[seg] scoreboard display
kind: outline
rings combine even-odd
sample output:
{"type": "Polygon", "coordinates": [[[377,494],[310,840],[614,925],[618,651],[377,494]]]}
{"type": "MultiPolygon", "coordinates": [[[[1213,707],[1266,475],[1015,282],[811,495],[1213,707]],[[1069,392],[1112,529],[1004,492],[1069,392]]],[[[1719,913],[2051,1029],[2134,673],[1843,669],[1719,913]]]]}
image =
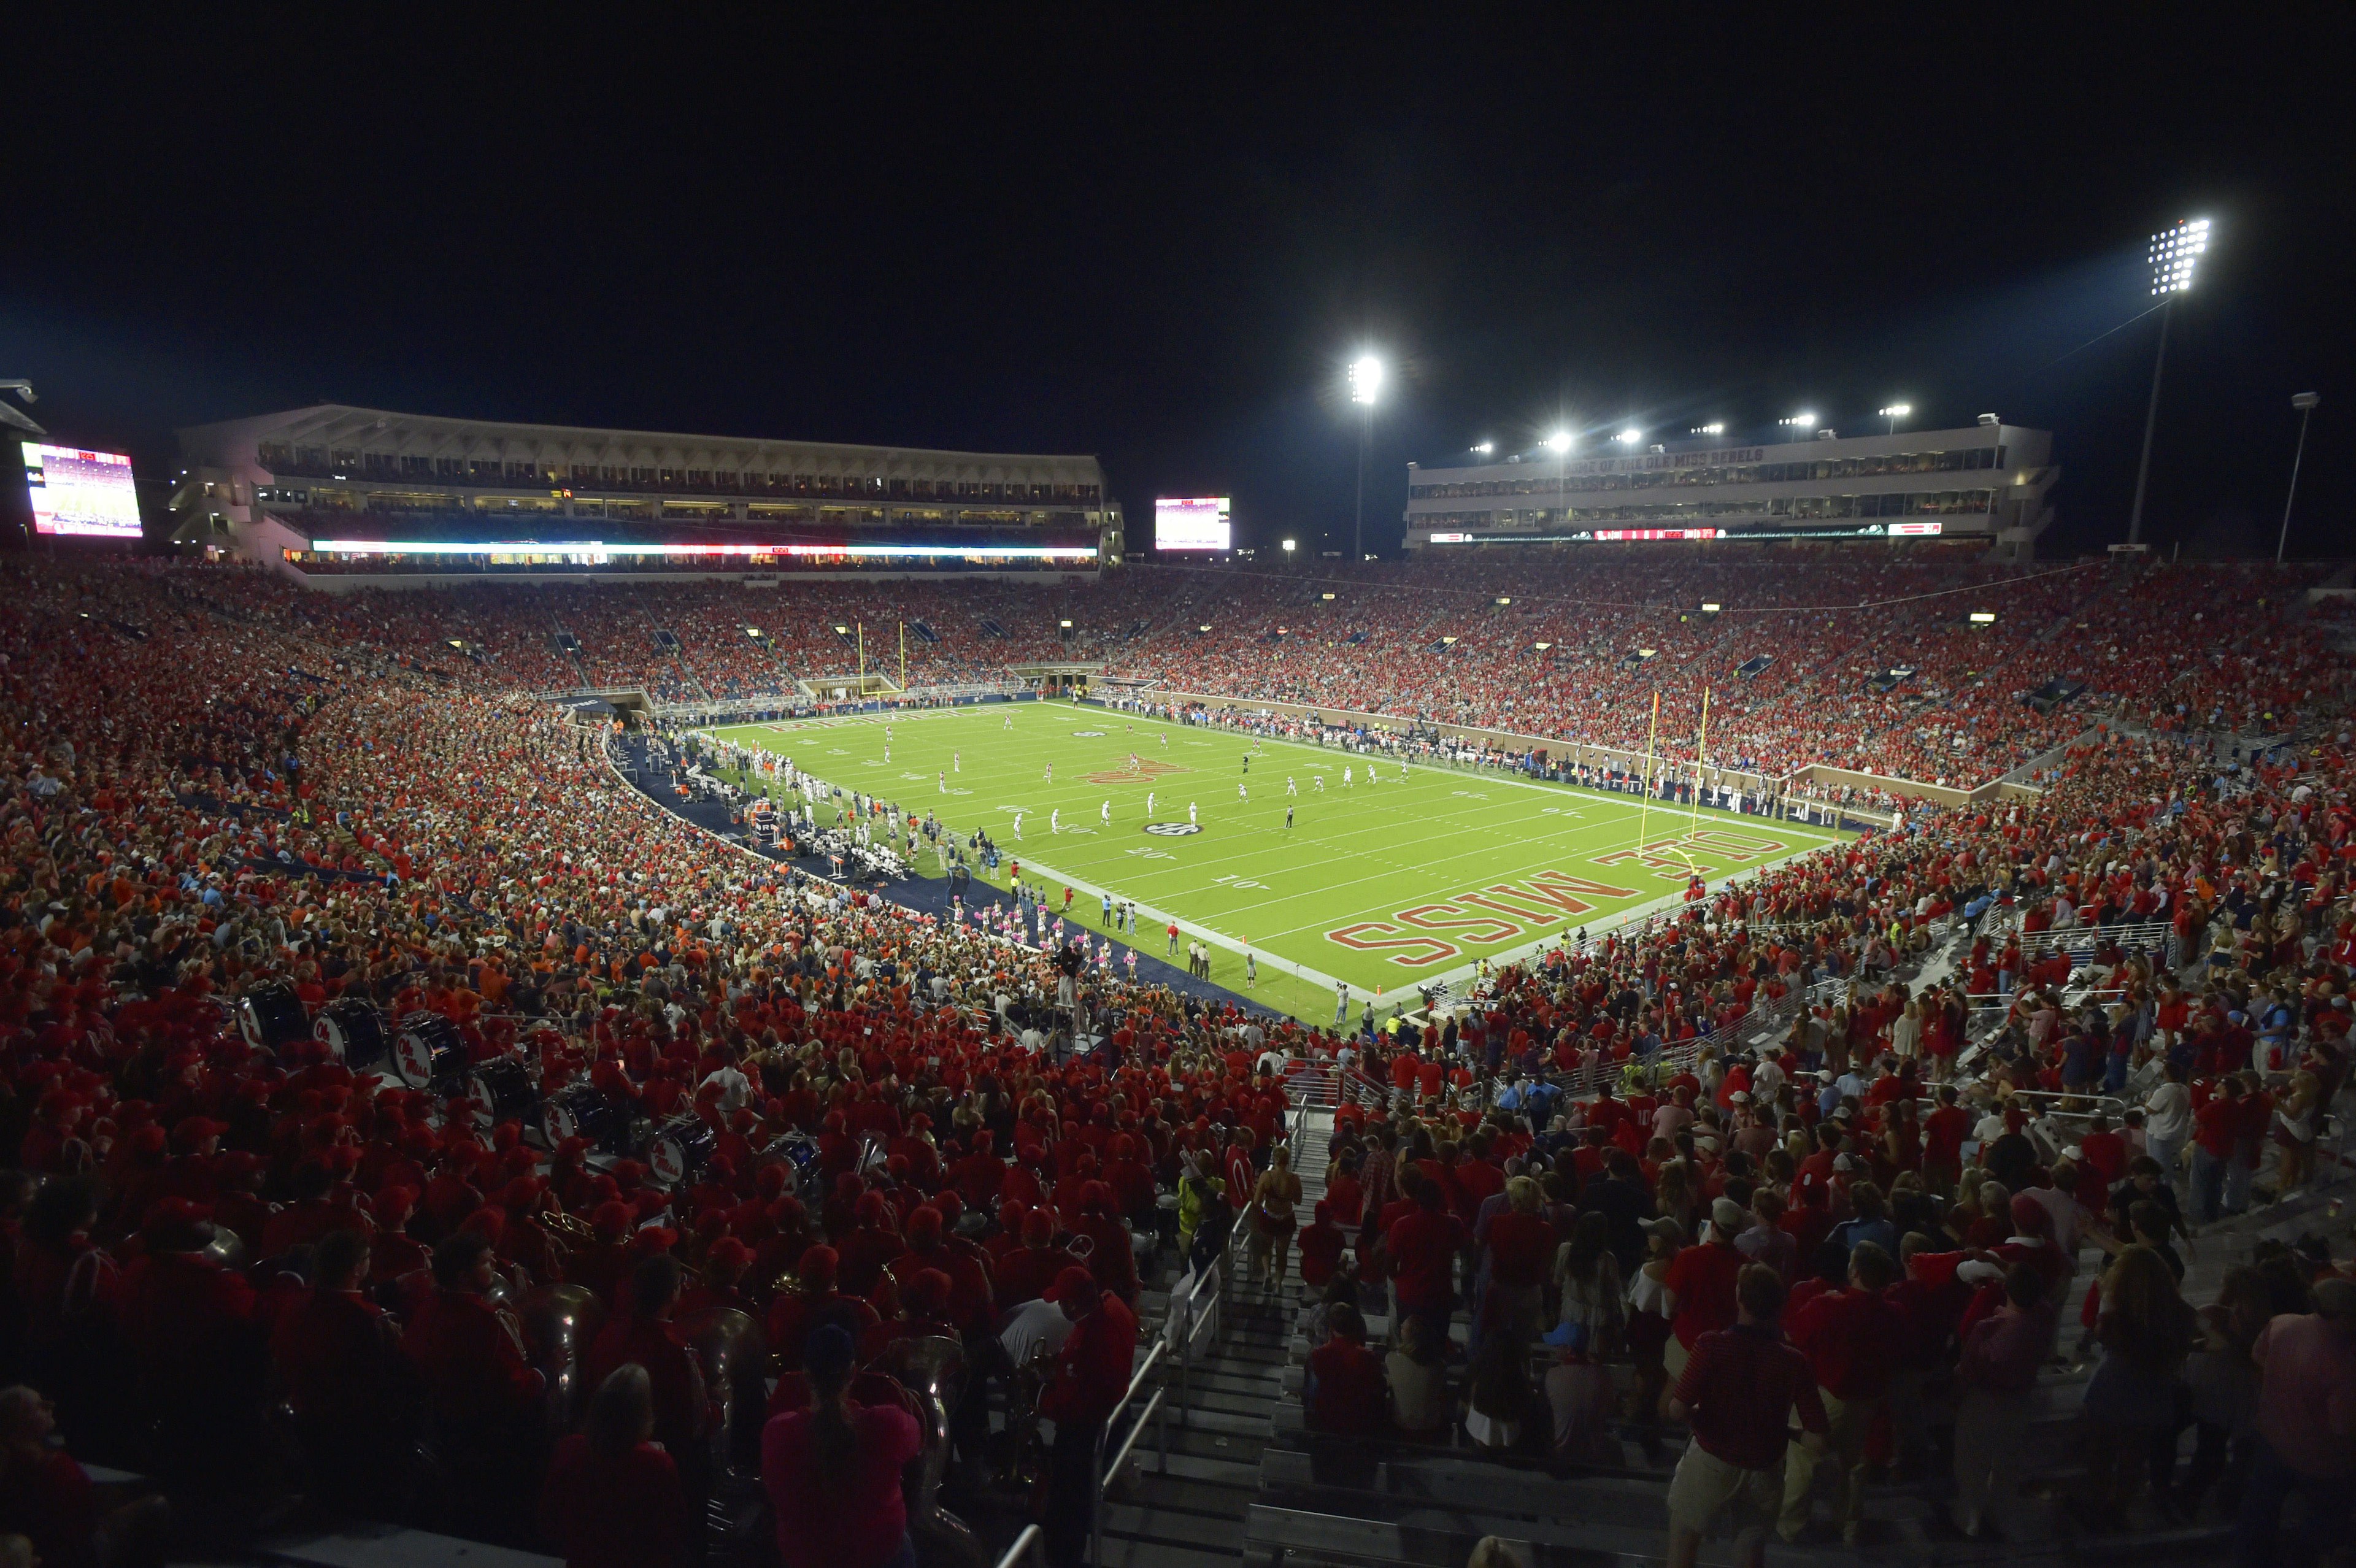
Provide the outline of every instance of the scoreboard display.
{"type": "Polygon", "coordinates": [[[48,535],[138,539],[142,531],[131,459],[127,455],[27,442],[21,443],[35,533],[48,535]]]}

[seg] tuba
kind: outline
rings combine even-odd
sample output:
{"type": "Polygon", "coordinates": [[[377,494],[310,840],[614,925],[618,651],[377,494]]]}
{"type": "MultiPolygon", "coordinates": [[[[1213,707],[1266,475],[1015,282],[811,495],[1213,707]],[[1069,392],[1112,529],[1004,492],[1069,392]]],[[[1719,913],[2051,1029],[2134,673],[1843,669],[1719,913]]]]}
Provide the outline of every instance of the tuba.
{"type": "Polygon", "coordinates": [[[991,1561],[969,1525],[939,1505],[937,1499],[951,1455],[950,1414],[965,1397],[968,1370],[964,1346],[955,1339],[937,1335],[892,1341],[878,1366],[906,1389],[920,1411],[923,1446],[908,1513],[910,1532],[935,1549],[925,1553],[927,1562],[948,1559],[975,1568],[991,1561]]]}

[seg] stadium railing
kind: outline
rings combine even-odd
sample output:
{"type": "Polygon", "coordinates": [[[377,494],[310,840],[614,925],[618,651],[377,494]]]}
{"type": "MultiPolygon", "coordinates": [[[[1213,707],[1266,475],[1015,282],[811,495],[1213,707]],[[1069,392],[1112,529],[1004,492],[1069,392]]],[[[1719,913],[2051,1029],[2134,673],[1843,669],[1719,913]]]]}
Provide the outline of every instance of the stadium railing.
{"type": "Polygon", "coordinates": [[[1096,1441],[1097,1486],[1091,1499],[1091,1563],[1103,1563],[1103,1498],[1124,1467],[1150,1421],[1156,1424],[1157,1450],[1162,1467],[1166,1469],[1168,1457],[1166,1388],[1157,1386],[1133,1421],[1127,1436],[1108,1461],[1105,1452],[1116,1422],[1135,1399],[1163,1356],[1166,1346],[1158,1342],[1134,1373],[1125,1394],[1108,1415],[1096,1441]]]}
{"type": "Polygon", "coordinates": [[[996,1568],[1019,1568],[1027,1562],[1033,1562],[1044,1568],[1047,1562],[1043,1528],[1036,1524],[1027,1524],[1006,1552],[997,1562],[996,1568]]]}

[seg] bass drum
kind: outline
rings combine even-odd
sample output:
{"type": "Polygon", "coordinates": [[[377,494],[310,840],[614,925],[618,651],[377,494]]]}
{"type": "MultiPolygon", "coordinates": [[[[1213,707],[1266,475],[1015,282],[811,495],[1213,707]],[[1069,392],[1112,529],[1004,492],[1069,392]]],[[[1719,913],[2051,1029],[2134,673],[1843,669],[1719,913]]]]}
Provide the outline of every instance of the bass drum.
{"type": "Polygon", "coordinates": [[[326,1048],[331,1058],[357,1073],[369,1071],[383,1061],[388,1054],[388,1039],[383,1021],[374,1006],[358,997],[342,997],[327,1003],[313,1022],[312,1036],[326,1048]]]}
{"type": "Polygon", "coordinates": [[[392,1062],[395,1073],[405,1086],[412,1090],[434,1090],[454,1083],[464,1076],[467,1062],[466,1048],[455,1026],[440,1015],[420,1009],[403,1017],[394,1045],[392,1062]]]}
{"type": "Polygon", "coordinates": [[[311,1029],[305,1006],[292,985],[283,980],[273,980],[253,987],[240,997],[235,1010],[241,1033],[250,1047],[275,1054],[310,1036],[311,1029]]]}
{"type": "Polygon", "coordinates": [[[697,1116],[680,1116],[663,1125],[649,1142],[645,1157],[649,1173],[655,1179],[674,1187],[700,1177],[716,1147],[717,1132],[697,1116]]]}
{"type": "Polygon", "coordinates": [[[541,1129],[552,1148],[575,1136],[585,1137],[597,1151],[616,1157],[627,1155],[632,1118],[629,1106],[588,1083],[576,1083],[542,1101],[541,1115],[541,1129]]]}
{"type": "Polygon", "coordinates": [[[523,1058],[509,1055],[484,1062],[467,1078],[466,1095],[477,1122],[487,1128],[504,1121],[530,1122],[540,1097],[523,1058]]]}

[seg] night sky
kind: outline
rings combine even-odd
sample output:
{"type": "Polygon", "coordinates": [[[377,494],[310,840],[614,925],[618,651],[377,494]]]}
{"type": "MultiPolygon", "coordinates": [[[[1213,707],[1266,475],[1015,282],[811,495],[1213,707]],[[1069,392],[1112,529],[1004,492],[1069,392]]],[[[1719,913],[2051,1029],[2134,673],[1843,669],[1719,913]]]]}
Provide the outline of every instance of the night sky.
{"type": "Polygon", "coordinates": [[[1711,418],[1747,436],[1803,408],[1861,434],[1882,402],[1911,401],[1918,426],[1967,424],[1981,411],[2055,430],[2061,521],[2040,548],[2064,556],[2123,538],[2157,336],[2143,264],[2147,236],[2181,216],[2212,219],[2214,249],[2171,334],[2146,535],[2210,554],[2272,553],[2297,430],[2291,394],[2321,392],[2301,480],[2293,555],[2349,555],[2356,485],[2356,285],[2351,285],[2351,10],[2110,7],[2074,30],[2064,7],[1859,10],[1812,26],[1731,24],[1724,12],[1637,6],[1623,24],[1565,8],[1172,10],[1163,27],[1022,6],[845,28],[724,26],[663,9],[549,11],[530,29],[421,11],[375,13],[373,25],[83,20],[26,35],[6,124],[12,190],[0,236],[0,377],[30,377],[58,439],[131,449],[151,476],[169,471],[172,426],[326,400],[487,418],[909,445],[1100,454],[1141,544],[1154,494],[1232,493],[1245,540],[1348,536],[1358,437],[1340,370],[1362,345],[1394,362],[1368,472],[1369,545],[1397,543],[1407,461],[1448,464],[1482,438],[1519,449],[1564,419],[1593,442],[1632,421],[1665,439],[1711,418]]]}

